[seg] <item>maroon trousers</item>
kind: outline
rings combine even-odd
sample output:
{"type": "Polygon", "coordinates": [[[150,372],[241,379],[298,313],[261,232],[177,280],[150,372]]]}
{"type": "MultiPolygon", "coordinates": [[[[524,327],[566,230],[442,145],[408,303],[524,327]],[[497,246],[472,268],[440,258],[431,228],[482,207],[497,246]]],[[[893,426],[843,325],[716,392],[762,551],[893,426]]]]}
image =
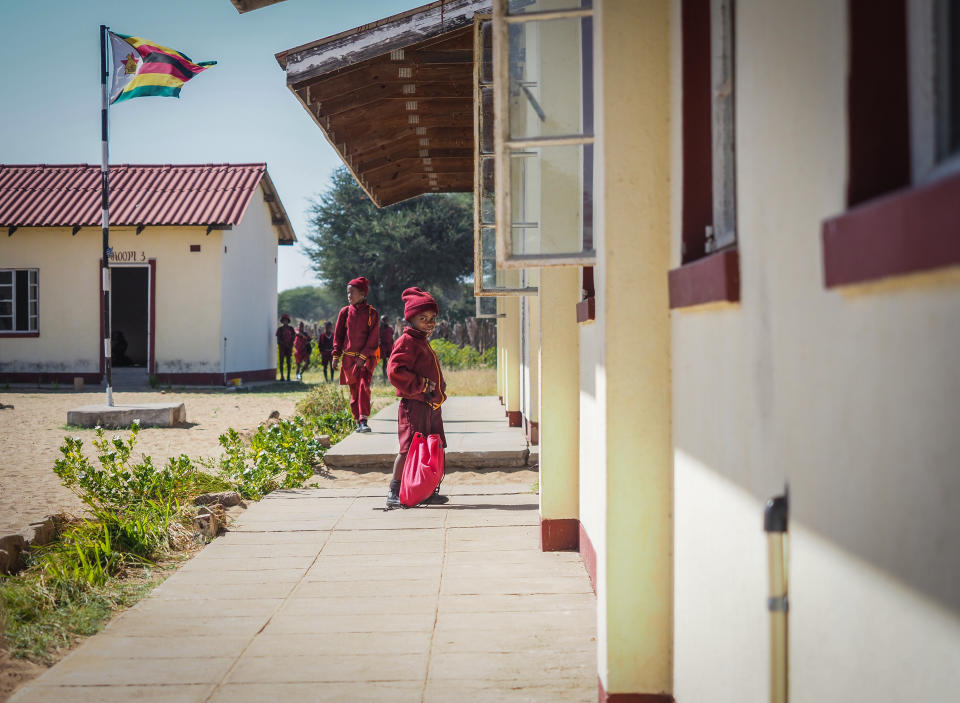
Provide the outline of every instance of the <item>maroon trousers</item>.
{"type": "Polygon", "coordinates": [[[348,384],[350,391],[350,405],[351,411],[355,420],[369,417],[371,405],[370,377],[363,375],[354,382],[348,384]]]}
{"type": "Polygon", "coordinates": [[[434,410],[427,402],[404,398],[400,400],[398,411],[398,427],[399,453],[403,454],[409,450],[414,434],[419,431],[425,437],[435,433],[440,436],[443,447],[447,446],[444,430],[441,409],[434,410]]]}

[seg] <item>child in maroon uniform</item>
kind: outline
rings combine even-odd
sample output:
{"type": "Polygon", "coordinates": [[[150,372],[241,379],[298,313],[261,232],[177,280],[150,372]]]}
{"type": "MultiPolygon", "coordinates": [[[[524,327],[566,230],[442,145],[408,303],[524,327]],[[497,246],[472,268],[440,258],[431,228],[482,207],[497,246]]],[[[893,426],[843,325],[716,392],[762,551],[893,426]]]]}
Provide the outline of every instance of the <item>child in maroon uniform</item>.
{"type": "Polygon", "coordinates": [[[380,355],[382,362],[382,373],[384,381],[387,382],[387,367],[390,354],[391,354],[394,342],[394,329],[389,324],[387,316],[383,315],[381,319],[380,330],[380,355]]]}
{"type": "MultiPolygon", "coordinates": [[[[388,366],[389,379],[396,389],[396,395],[401,398],[398,411],[399,453],[395,460],[386,503],[387,508],[400,507],[399,493],[404,463],[414,435],[418,431],[424,435],[438,434],[444,447],[446,443],[440,407],[445,400],[445,383],[436,354],[430,346],[428,340],[434,329],[439,306],[429,293],[414,287],[403,291],[404,316],[411,326],[406,327],[394,344],[388,366]]],[[[433,502],[447,502],[436,498],[433,502]]]]}
{"type": "Polygon", "coordinates": [[[301,321],[296,332],[294,343],[294,358],[296,365],[296,373],[298,381],[302,379],[302,373],[309,367],[311,350],[311,342],[312,338],[305,329],[304,322],[301,321]]]}
{"type": "Polygon", "coordinates": [[[332,352],[334,343],[333,326],[329,321],[325,323],[324,332],[318,337],[318,352],[319,350],[324,376],[324,381],[332,381],[334,378],[332,367],[332,352]]]}
{"type": "Polygon", "coordinates": [[[371,432],[367,420],[370,410],[370,388],[373,370],[377,364],[376,353],[379,347],[379,316],[377,310],[367,303],[366,298],[369,291],[369,281],[364,276],[350,280],[347,290],[349,304],[339,312],[334,333],[333,358],[333,369],[336,371],[341,355],[343,359],[340,375],[340,385],[349,385],[351,397],[350,407],[357,424],[355,431],[362,433],[371,432]]]}
{"type": "Polygon", "coordinates": [[[278,345],[279,364],[281,380],[290,381],[291,367],[291,360],[296,332],[290,325],[290,317],[285,312],[281,317],[281,326],[277,329],[276,334],[278,345]],[[286,380],[283,371],[284,361],[286,361],[286,380]]]}

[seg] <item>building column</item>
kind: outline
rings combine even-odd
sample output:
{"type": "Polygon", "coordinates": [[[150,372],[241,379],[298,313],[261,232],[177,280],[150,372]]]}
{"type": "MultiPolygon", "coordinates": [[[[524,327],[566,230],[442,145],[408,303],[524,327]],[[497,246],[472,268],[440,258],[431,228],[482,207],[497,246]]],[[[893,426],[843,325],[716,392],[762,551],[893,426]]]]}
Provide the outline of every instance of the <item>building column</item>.
{"type": "Polygon", "coordinates": [[[672,701],[673,527],[672,516],[673,498],[671,433],[670,326],[667,283],[670,231],[670,111],[669,0],[601,0],[596,9],[597,136],[598,292],[597,311],[604,351],[605,481],[604,553],[597,555],[599,682],[602,700],[672,701]]]}
{"type": "Polygon", "coordinates": [[[511,427],[520,427],[522,423],[520,395],[521,391],[520,376],[520,297],[507,297],[501,299],[505,317],[499,320],[499,326],[502,332],[503,380],[503,401],[507,418],[511,427]]]}
{"type": "Polygon", "coordinates": [[[539,400],[540,356],[540,303],[539,296],[524,296],[521,300],[521,323],[520,327],[521,349],[521,408],[523,425],[528,441],[532,445],[539,445],[540,405],[539,400]]]}
{"type": "Polygon", "coordinates": [[[576,305],[580,297],[579,267],[545,268],[540,271],[540,347],[541,361],[539,391],[540,395],[540,462],[539,466],[541,545],[542,551],[576,550],[579,542],[579,372],[579,332],[576,317],[576,305]]]}

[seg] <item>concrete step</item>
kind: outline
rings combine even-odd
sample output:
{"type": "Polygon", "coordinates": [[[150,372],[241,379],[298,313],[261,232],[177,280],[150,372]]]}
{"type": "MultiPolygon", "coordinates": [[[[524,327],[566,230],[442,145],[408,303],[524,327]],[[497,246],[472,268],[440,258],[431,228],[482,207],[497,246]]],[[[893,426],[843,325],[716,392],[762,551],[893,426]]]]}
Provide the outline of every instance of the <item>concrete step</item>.
{"type": "MultiPolygon", "coordinates": [[[[448,445],[444,462],[448,469],[467,468],[514,468],[527,466],[530,454],[526,439],[521,428],[509,428],[502,406],[496,397],[456,397],[448,399],[442,409],[446,437],[448,445]]],[[[380,411],[368,421],[372,432],[365,434],[351,434],[327,452],[324,461],[327,467],[339,469],[362,469],[381,468],[386,471],[391,467],[399,449],[397,433],[397,402],[380,411]]]]}

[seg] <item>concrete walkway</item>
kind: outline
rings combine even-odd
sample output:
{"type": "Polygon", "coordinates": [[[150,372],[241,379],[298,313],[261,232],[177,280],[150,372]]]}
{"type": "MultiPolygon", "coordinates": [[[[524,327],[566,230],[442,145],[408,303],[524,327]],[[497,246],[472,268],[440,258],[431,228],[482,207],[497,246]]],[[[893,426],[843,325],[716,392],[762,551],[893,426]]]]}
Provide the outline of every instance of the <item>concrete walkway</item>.
{"type": "MultiPolygon", "coordinates": [[[[514,468],[528,465],[530,454],[523,431],[519,428],[508,428],[502,406],[496,397],[488,396],[454,397],[447,400],[441,408],[448,445],[444,460],[448,468],[514,468]]],[[[394,403],[373,416],[369,422],[372,432],[367,434],[352,434],[325,453],[324,463],[331,468],[348,469],[379,467],[390,468],[398,451],[397,426],[398,403],[394,403]]]]}
{"type": "Polygon", "coordinates": [[[595,599],[578,554],[539,552],[537,497],[520,485],[450,488],[448,505],[384,512],[381,488],[279,491],[251,507],[229,533],[213,542],[141,602],[124,613],[46,673],[12,697],[18,703],[56,701],[395,701],[592,701],[596,699],[595,599]]]}

